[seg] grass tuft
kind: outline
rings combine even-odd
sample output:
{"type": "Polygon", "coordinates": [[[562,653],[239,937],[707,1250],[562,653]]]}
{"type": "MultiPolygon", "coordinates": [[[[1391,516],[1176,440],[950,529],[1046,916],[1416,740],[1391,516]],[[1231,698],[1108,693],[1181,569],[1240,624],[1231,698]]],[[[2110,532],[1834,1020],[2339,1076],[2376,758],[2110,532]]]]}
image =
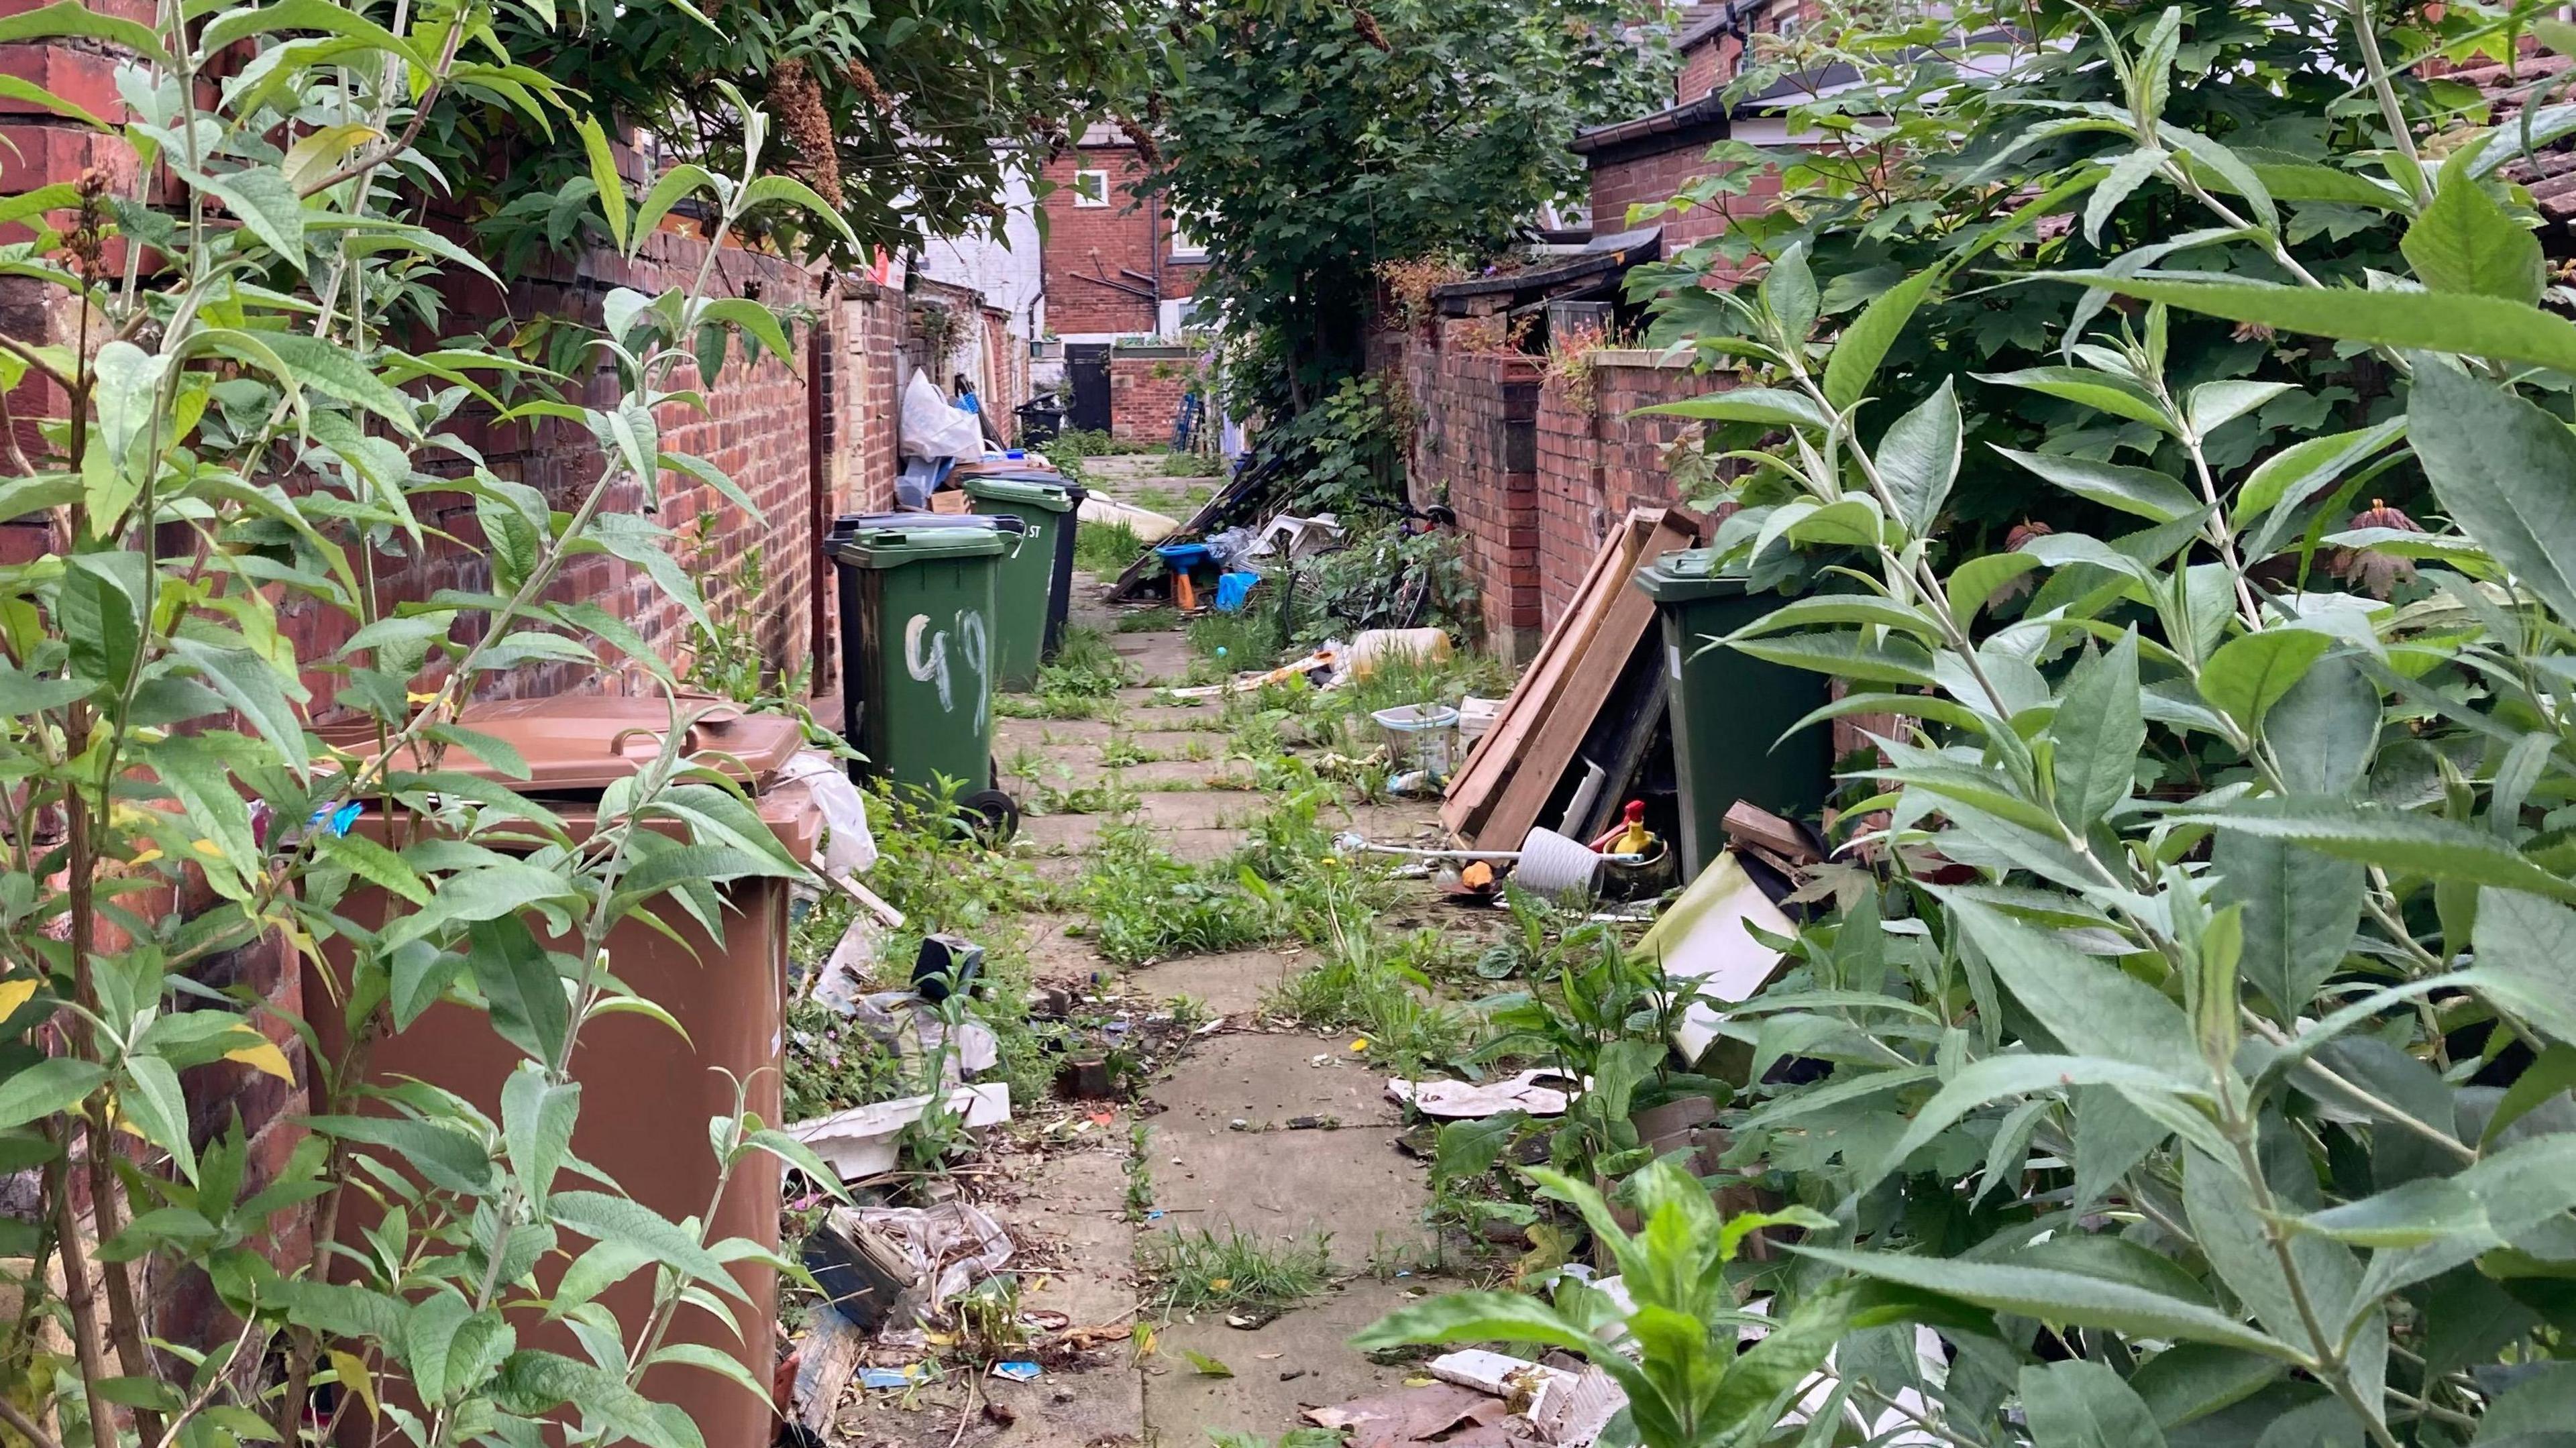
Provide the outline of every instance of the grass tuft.
{"type": "Polygon", "coordinates": [[[1169,1231],[1144,1238],[1139,1244],[1140,1263],[1159,1296],[1163,1313],[1251,1307],[1284,1308],[1317,1294],[1329,1285],[1333,1270],[1327,1233],[1292,1239],[1266,1239],[1230,1227],[1223,1237],[1209,1230],[1169,1231]]]}

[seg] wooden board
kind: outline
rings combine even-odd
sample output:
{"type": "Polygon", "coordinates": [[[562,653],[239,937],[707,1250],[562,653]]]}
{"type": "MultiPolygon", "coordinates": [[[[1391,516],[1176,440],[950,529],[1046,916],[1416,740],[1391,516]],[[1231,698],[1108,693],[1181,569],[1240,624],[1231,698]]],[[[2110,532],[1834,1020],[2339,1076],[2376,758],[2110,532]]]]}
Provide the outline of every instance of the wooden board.
{"type": "Polygon", "coordinates": [[[1478,740],[1446,790],[1441,817],[1445,828],[1463,835],[1474,836],[1516,766],[1522,742],[1551,707],[1568,669],[1584,650],[1618,590],[1632,571],[1645,539],[1661,515],[1657,510],[1635,511],[1604,540],[1575,595],[1485,734],[1478,740]]]}
{"type": "MultiPolygon", "coordinates": [[[[1601,710],[1609,704],[1617,683],[1657,615],[1653,601],[1629,583],[1633,567],[1618,574],[1607,607],[1586,645],[1565,673],[1554,700],[1517,750],[1516,767],[1473,834],[1479,844],[1512,849],[1537,822],[1601,710]]],[[[1676,508],[1665,511],[1635,558],[1638,563],[1650,561],[1664,552],[1690,547],[1699,538],[1703,521],[1695,514],[1676,508]]]]}

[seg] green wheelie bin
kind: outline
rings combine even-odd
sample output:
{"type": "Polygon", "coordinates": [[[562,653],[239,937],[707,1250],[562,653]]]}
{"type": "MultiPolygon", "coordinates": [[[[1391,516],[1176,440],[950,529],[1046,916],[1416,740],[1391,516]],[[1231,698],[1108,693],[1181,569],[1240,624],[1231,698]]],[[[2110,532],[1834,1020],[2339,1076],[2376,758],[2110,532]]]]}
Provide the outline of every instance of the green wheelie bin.
{"type": "Polygon", "coordinates": [[[1001,565],[996,579],[996,685],[1005,691],[1024,692],[1035,689],[1041,664],[1056,654],[1068,610],[1076,529],[1074,513],[1087,491],[1059,475],[1024,472],[966,476],[961,483],[977,514],[1019,518],[1023,537],[1017,554],[1001,565]]]}
{"type": "Polygon", "coordinates": [[[1745,578],[1717,573],[1708,549],[1664,553],[1632,579],[1658,605],[1669,690],[1670,727],[1678,786],[1683,879],[1694,879],[1723,847],[1722,819],[1739,799],[1791,818],[1814,816],[1821,808],[1831,788],[1831,726],[1820,722],[1783,737],[1794,724],[1829,700],[1826,675],[1770,662],[1711,644],[1791,601],[1781,594],[1749,592],[1745,578]]]}
{"type": "Polygon", "coordinates": [[[872,515],[835,530],[835,561],[843,566],[854,596],[842,624],[852,634],[848,670],[850,742],[865,758],[864,775],[935,794],[943,777],[959,782],[958,803],[1006,834],[1017,825],[1017,805],[993,786],[991,756],[996,649],[995,582],[998,569],[1018,544],[1015,534],[991,527],[963,527],[892,515],[872,515]]]}

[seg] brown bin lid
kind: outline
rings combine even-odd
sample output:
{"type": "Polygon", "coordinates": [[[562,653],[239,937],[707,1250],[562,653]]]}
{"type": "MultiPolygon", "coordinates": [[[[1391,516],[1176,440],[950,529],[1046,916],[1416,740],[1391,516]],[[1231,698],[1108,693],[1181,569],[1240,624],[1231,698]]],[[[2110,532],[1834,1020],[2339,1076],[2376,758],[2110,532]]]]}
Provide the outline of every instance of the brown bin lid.
{"type": "MultiPolygon", "coordinates": [[[[672,719],[671,708],[659,697],[582,694],[468,705],[459,715],[458,724],[514,745],[529,767],[529,778],[517,781],[473,754],[469,745],[451,745],[444,762],[448,769],[495,778],[529,795],[596,791],[633,773],[658,752],[672,719]]],[[[684,752],[713,752],[734,757],[720,766],[756,792],[763,791],[804,742],[801,726],[788,716],[748,713],[739,706],[707,695],[681,695],[681,713],[704,711],[693,725],[684,752]]],[[[373,730],[363,734],[319,731],[344,751],[364,757],[373,754],[373,730]]]]}

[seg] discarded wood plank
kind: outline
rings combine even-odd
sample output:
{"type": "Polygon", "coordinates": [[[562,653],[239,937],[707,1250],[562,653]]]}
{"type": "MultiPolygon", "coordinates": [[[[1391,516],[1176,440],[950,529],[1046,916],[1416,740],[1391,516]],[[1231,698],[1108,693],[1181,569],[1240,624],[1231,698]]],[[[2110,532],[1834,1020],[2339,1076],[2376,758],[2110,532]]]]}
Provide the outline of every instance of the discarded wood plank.
{"type": "Polygon", "coordinates": [[[1810,865],[1821,862],[1823,855],[1803,829],[1793,822],[1746,800],[1738,799],[1722,818],[1722,829],[1730,839],[1752,846],[1796,864],[1810,865]]]}
{"type": "Polygon", "coordinates": [[[1520,838],[1535,824],[1561,783],[1573,759],[1655,619],[1654,601],[1628,583],[1635,567],[1666,551],[1686,548],[1698,540],[1704,525],[1699,515],[1675,507],[1665,510],[1626,569],[1599,591],[1607,597],[1605,610],[1580,654],[1566,670],[1547,711],[1516,750],[1517,764],[1477,830],[1478,837],[1520,838]]]}
{"type": "Polygon", "coordinates": [[[890,929],[903,929],[906,923],[907,917],[853,878],[824,871],[817,871],[832,885],[867,911],[890,929]]]}

